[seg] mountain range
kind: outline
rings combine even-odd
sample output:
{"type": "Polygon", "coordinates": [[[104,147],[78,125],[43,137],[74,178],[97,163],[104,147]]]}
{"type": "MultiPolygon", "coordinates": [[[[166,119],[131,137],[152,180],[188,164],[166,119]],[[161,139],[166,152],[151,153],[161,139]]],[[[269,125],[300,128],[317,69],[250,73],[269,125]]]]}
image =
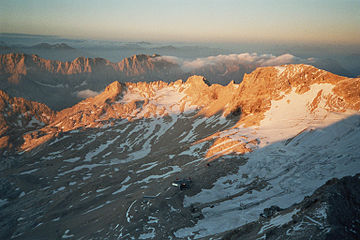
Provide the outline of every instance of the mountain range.
{"type": "Polygon", "coordinates": [[[55,49],[70,50],[74,50],[74,48],[64,43],[48,44],[50,43],[41,43],[34,45],[29,47],[29,48],[46,49],[55,49]]]}
{"type": "MultiPolygon", "coordinates": [[[[6,239],[173,239],[197,238],[211,239],[271,239],[332,238],[355,239],[359,234],[358,216],[360,159],[360,78],[346,78],[305,64],[293,64],[258,68],[249,74],[245,74],[241,83],[213,84],[200,75],[190,76],[186,81],[112,82],[100,93],[61,110],[55,111],[43,104],[17,97],[2,91],[0,106],[1,142],[0,237],[6,239]],[[175,180],[186,179],[192,183],[184,190],[172,186],[175,180]],[[336,211],[337,206],[342,206],[343,211],[336,211]]],[[[119,71],[131,79],[148,71],[152,74],[158,74],[157,69],[169,70],[167,63],[156,60],[157,56],[135,56],[115,65],[102,59],[80,59],[66,63],[42,60],[35,56],[12,54],[2,58],[1,74],[7,76],[7,84],[23,85],[32,71],[63,76],[96,72],[98,64],[107,68],[102,74],[119,71]]],[[[78,86],[74,82],[70,90],[78,86]]]]}
{"type": "Polygon", "coordinates": [[[19,97],[24,97],[36,101],[45,103],[55,109],[61,109],[71,106],[80,101],[79,92],[86,90],[98,91],[103,90],[105,86],[116,80],[121,82],[128,81],[147,81],[159,79],[172,79],[169,74],[178,75],[179,67],[172,63],[164,61],[154,61],[156,55],[151,56],[145,55],[135,55],[129,58],[124,59],[116,64],[101,58],[91,58],[79,57],[70,62],[64,62],[44,59],[35,55],[18,54],[12,53],[8,54],[0,55],[0,88],[12,95],[19,97]]]}
{"type": "Polygon", "coordinates": [[[237,83],[241,82],[244,75],[249,73],[260,66],[275,65],[280,62],[294,62],[294,56],[287,54],[278,57],[270,56],[260,56],[248,54],[230,55],[223,55],[184,62],[176,57],[165,57],[157,55],[135,55],[114,63],[102,58],[94,58],[78,57],[71,61],[61,61],[44,59],[36,55],[29,55],[21,53],[0,54],[0,88],[13,96],[20,97],[44,103],[57,111],[74,105],[86,97],[95,95],[104,90],[106,86],[114,81],[124,82],[149,82],[161,80],[167,82],[171,82],[180,79],[186,79],[192,75],[201,75],[206,77],[211,84],[215,83],[226,85],[232,80],[237,83]]]}

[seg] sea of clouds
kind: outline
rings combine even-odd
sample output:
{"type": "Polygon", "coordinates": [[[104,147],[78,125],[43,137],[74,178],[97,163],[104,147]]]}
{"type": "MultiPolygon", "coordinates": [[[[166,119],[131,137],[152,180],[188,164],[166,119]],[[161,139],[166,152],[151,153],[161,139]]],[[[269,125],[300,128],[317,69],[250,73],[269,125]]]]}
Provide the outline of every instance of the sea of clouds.
{"type": "Polygon", "coordinates": [[[154,61],[166,61],[171,63],[180,65],[181,69],[186,72],[191,72],[197,69],[203,68],[209,66],[224,65],[234,65],[251,66],[252,68],[268,66],[275,66],[287,64],[310,64],[315,62],[315,58],[310,58],[304,59],[293,55],[288,53],[277,56],[270,54],[262,54],[260,55],[256,53],[242,53],[240,54],[233,54],[212,56],[200,58],[192,59],[193,60],[184,59],[172,56],[160,56],[154,59],[154,61]]]}

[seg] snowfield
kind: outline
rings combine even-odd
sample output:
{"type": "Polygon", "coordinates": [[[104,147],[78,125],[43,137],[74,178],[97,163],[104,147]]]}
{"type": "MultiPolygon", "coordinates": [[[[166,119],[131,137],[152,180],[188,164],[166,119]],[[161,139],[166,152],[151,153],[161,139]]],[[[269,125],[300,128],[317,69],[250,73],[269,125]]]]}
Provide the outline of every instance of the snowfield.
{"type": "Polygon", "coordinates": [[[340,178],[344,176],[357,174],[360,170],[360,151],[356,150],[360,148],[360,115],[354,112],[336,113],[326,111],[326,99],[331,92],[332,84],[316,84],[311,86],[311,90],[301,95],[295,93],[295,89],[278,101],[272,101],[271,108],[265,115],[265,119],[261,121],[260,126],[249,129],[240,129],[234,134],[234,129],[224,132],[223,136],[228,135],[240,141],[243,135],[261,139],[258,149],[245,155],[248,159],[247,163],[239,168],[238,173],[219,178],[212,188],[203,190],[195,196],[185,196],[184,203],[185,207],[195,204],[203,204],[215,202],[243,191],[252,183],[262,181],[266,183],[263,187],[237,197],[222,201],[210,207],[202,208],[203,219],[199,220],[195,226],[181,229],[175,232],[175,236],[181,238],[192,236],[196,238],[203,237],[230,230],[256,220],[264,208],[274,205],[285,208],[299,202],[306,196],[311,194],[328,180],[335,177],[340,178]],[[322,92],[318,110],[314,112],[309,112],[309,105],[319,92],[322,92]],[[240,204],[246,208],[240,209],[240,204]]]}

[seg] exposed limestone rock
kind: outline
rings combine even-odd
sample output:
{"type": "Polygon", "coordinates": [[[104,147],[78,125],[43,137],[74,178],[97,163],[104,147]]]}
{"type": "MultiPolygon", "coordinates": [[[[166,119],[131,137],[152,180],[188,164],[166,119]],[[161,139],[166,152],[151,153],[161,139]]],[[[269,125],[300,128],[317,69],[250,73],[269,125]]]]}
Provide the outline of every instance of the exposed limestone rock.
{"type": "MultiPolygon", "coordinates": [[[[228,100],[229,106],[231,102],[231,109],[241,109],[241,118],[235,127],[244,127],[257,126],[264,118],[266,113],[271,107],[271,102],[275,100],[280,100],[294,89],[296,93],[302,95],[309,91],[312,84],[330,84],[334,86],[332,93],[327,95],[323,95],[323,90],[318,91],[315,98],[310,100],[308,107],[309,113],[313,113],[317,110],[322,99],[327,103],[322,108],[329,112],[344,112],[348,110],[352,110],[359,111],[360,97],[359,79],[354,79],[342,77],[308,65],[290,65],[278,67],[267,67],[259,68],[250,74],[245,75],[243,82],[239,86],[237,92],[231,101],[228,100]]],[[[209,158],[226,153],[236,153],[240,154],[248,152],[250,148],[246,147],[248,143],[241,138],[241,140],[228,139],[229,133],[219,133],[208,138],[215,139],[215,142],[206,155],[209,158]],[[226,141],[228,146],[218,144],[226,141]]]]}
{"type": "Polygon", "coordinates": [[[344,111],[344,109],[360,110],[359,104],[360,98],[357,94],[359,93],[359,88],[355,89],[360,79],[353,79],[340,76],[324,71],[308,65],[298,64],[300,65],[290,65],[282,66],[282,71],[274,67],[268,67],[258,68],[250,74],[245,74],[243,82],[240,85],[240,93],[237,97],[238,104],[241,106],[243,117],[241,124],[249,125],[258,124],[263,118],[263,113],[270,109],[271,105],[271,100],[278,100],[295,88],[297,93],[302,94],[308,91],[310,86],[317,83],[329,83],[335,86],[334,91],[335,95],[329,101],[329,107],[337,111],[344,111]],[[341,103],[345,97],[349,98],[348,106],[341,103]],[[351,91],[342,91],[338,89],[344,89],[345,85],[351,91]],[[255,118],[251,114],[256,114],[255,118]],[[345,92],[349,92],[347,96],[345,92]],[[350,100],[350,95],[352,96],[350,100]]]}
{"type": "MultiPolygon", "coordinates": [[[[101,93],[93,98],[89,98],[67,109],[61,111],[46,121],[40,118],[40,122],[47,123],[44,127],[23,136],[24,142],[21,147],[22,150],[31,150],[60,133],[80,128],[97,128],[110,123],[114,119],[126,119],[130,121],[139,118],[163,117],[172,114],[179,114],[194,110],[198,111],[197,116],[209,117],[219,113],[226,117],[242,115],[235,127],[244,126],[257,126],[264,117],[265,112],[270,109],[272,101],[279,100],[294,90],[298,94],[305,94],[313,84],[326,83],[334,86],[331,94],[323,94],[322,90],[318,91],[315,97],[308,104],[308,113],[314,113],[319,107],[320,102],[325,101],[326,105],[321,107],[327,111],[342,112],[349,110],[360,111],[360,96],[359,87],[360,79],[351,79],[335,75],[308,65],[286,65],[288,66],[259,68],[250,74],[245,76],[242,84],[235,84],[231,81],[226,87],[217,84],[209,85],[205,78],[201,76],[193,76],[188,78],[185,83],[180,80],[169,84],[161,81],[148,83],[144,82],[120,84],[117,80],[111,84],[101,93]]],[[[205,157],[210,158],[224,154],[235,153],[245,153],[251,150],[252,146],[258,143],[253,139],[246,140],[245,135],[241,141],[232,139],[226,134],[218,133],[205,140],[215,140],[214,144],[209,150],[205,157]]],[[[80,71],[90,71],[90,65],[98,60],[91,60],[83,58],[78,58],[73,62],[81,62],[85,67],[80,71]]],[[[147,59],[146,55],[133,57],[131,62],[127,60],[124,66],[135,67],[137,60],[147,59]]],[[[8,145],[9,138],[4,137],[1,145],[8,145]]],[[[11,58],[21,61],[22,57],[14,54],[11,58]]],[[[70,71],[79,71],[74,69],[70,71]]]]}
{"type": "Polygon", "coordinates": [[[103,58],[93,58],[79,57],[70,62],[71,61],[66,61],[66,62],[44,59],[36,55],[30,55],[19,53],[0,54],[0,74],[7,74],[11,78],[15,79],[16,76],[25,75],[30,72],[35,73],[48,73],[64,75],[69,75],[99,72],[115,72],[128,76],[136,76],[151,71],[160,71],[172,64],[168,62],[152,61],[151,59],[157,56],[141,55],[135,55],[131,57],[123,59],[123,60],[117,63],[113,63],[103,58]]]}
{"type": "Polygon", "coordinates": [[[49,108],[45,105],[40,103],[29,101],[22,98],[13,98],[8,95],[4,92],[0,90],[0,151],[1,155],[6,151],[12,151],[23,143],[22,136],[24,134],[27,132],[36,130],[50,123],[55,117],[55,113],[49,108]]]}
{"type": "Polygon", "coordinates": [[[157,59],[158,55],[137,55],[121,60],[120,62],[114,63],[102,58],[93,58],[79,57],[71,61],[58,61],[45,59],[35,55],[31,55],[16,53],[0,54],[0,89],[7,89],[8,94],[19,97],[21,97],[31,100],[45,103],[53,109],[60,110],[74,105],[82,99],[81,91],[90,91],[101,92],[105,86],[115,81],[124,82],[152,81],[161,79],[170,81],[174,79],[174,76],[183,76],[179,65],[165,60],[157,59]],[[59,98],[64,99],[59,102],[59,98]]]}
{"type": "Polygon", "coordinates": [[[212,160],[219,157],[224,155],[228,155],[234,153],[239,154],[243,154],[249,152],[253,151],[252,150],[251,146],[257,144],[256,140],[252,140],[248,141],[247,140],[245,136],[242,140],[244,141],[237,141],[232,139],[228,137],[220,137],[222,138],[217,138],[214,143],[209,149],[206,154],[205,157],[211,161],[212,160]]]}

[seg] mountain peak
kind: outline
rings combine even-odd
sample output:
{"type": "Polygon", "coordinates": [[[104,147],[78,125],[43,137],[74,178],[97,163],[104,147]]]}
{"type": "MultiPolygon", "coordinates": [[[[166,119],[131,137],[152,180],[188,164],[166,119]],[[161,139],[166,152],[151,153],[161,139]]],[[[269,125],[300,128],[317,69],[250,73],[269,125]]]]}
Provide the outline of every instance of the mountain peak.
{"type": "Polygon", "coordinates": [[[122,90],[122,86],[121,85],[118,81],[114,81],[114,82],[108,85],[105,89],[104,93],[107,93],[109,95],[116,95],[120,94],[122,90]]]}
{"type": "Polygon", "coordinates": [[[0,108],[1,108],[5,101],[9,101],[9,97],[10,98],[8,94],[4,91],[0,89],[0,108]]]}
{"type": "Polygon", "coordinates": [[[193,86],[204,87],[202,86],[206,87],[211,85],[206,79],[204,76],[194,75],[192,76],[191,76],[187,79],[186,84],[188,84],[193,86]]]}
{"type": "MultiPolygon", "coordinates": [[[[85,100],[68,109],[65,109],[57,114],[57,119],[49,125],[47,129],[41,130],[52,134],[55,128],[59,131],[68,131],[83,127],[94,127],[106,124],[111,119],[121,118],[130,120],[135,119],[155,117],[181,113],[188,111],[197,111],[197,116],[204,116],[209,117],[219,114],[230,119],[236,119],[241,113],[241,117],[237,125],[252,126],[258,125],[265,117],[265,113],[271,109],[274,101],[278,101],[293,92],[299,95],[312,92],[312,85],[321,84],[320,88],[325,88],[327,92],[318,90],[316,96],[305,97],[312,107],[311,112],[315,112],[323,98],[326,110],[338,112],[344,111],[347,109],[360,110],[360,95],[356,95],[359,79],[355,80],[339,76],[305,65],[286,65],[282,66],[260,68],[245,76],[241,84],[230,83],[226,86],[216,84],[210,85],[204,76],[196,75],[189,77],[185,83],[181,81],[171,84],[159,81],[150,83],[143,82],[122,84],[116,80],[107,86],[103,92],[96,96],[85,100]]],[[[30,149],[35,146],[30,140],[24,145],[23,149],[30,149]]]]}
{"type": "Polygon", "coordinates": [[[22,136],[26,133],[31,132],[44,126],[52,121],[55,117],[56,113],[49,108],[44,104],[27,100],[22,98],[14,97],[9,96],[6,92],[0,90],[0,160],[3,153],[7,151],[11,152],[21,145],[23,143],[22,136]]]}
{"type": "Polygon", "coordinates": [[[129,58],[135,61],[137,60],[138,61],[144,61],[149,59],[150,57],[151,59],[151,56],[144,54],[136,54],[132,56],[129,58]]]}
{"type": "Polygon", "coordinates": [[[121,83],[117,82],[119,81],[114,81],[114,82],[110,84],[106,87],[104,91],[97,95],[92,98],[85,99],[84,101],[93,103],[99,106],[100,106],[107,103],[111,103],[115,101],[119,98],[119,96],[123,89],[121,83]]]}

